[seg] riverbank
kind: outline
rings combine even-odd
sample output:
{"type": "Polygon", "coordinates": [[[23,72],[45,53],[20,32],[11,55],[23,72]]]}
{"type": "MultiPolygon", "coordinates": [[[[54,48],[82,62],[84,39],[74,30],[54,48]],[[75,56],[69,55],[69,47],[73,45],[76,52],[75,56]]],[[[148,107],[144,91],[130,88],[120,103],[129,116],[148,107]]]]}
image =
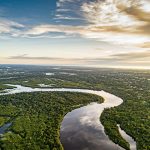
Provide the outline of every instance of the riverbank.
{"type": "MultiPolygon", "coordinates": [[[[95,110],[95,111],[97,114],[96,118],[98,121],[97,123],[101,126],[101,130],[104,135],[103,137],[107,137],[105,140],[105,138],[101,140],[109,141],[110,142],[109,138],[105,135],[103,126],[102,126],[100,122],[99,122],[99,117],[105,108],[109,108],[113,107],[118,106],[123,102],[123,100],[115,96],[104,91],[98,91],[83,89],[75,89],[59,88],[43,88],[45,89],[40,88],[36,88],[24,87],[20,85],[12,85],[8,84],[6,85],[15,87],[17,88],[6,90],[5,89],[4,93],[0,93],[0,95],[7,95],[19,93],[23,93],[40,92],[70,92],[81,93],[85,93],[97,95],[104,98],[106,100],[100,105],[98,104],[99,107],[96,109],[95,110]]],[[[128,148],[128,143],[123,139],[126,144],[126,146],[127,147],[123,146],[124,148],[128,148]]],[[[62,116],[58,119],[62,120],[62,116]]],[[[110,143],[111,147],[112,147],[113,143],[110,143]]],[[[58,131],[59,127],[58,129],[57,127],[57,133],[58,131]]],[[[91,102],[93,101],[91,98],[91,102]]],[[[79,106],[79,105],[75,105],[78,106],[77,109],[79,106]]],[[[95,115],[92,116],[95,117],[95,115]]],[[[116,147],[118,147],[117,145],[116,147]]],[[[115,146],[114,147],[115,149],[115,146]]],[[[120,148],[121,150],[121,147],[120,148]]]]}

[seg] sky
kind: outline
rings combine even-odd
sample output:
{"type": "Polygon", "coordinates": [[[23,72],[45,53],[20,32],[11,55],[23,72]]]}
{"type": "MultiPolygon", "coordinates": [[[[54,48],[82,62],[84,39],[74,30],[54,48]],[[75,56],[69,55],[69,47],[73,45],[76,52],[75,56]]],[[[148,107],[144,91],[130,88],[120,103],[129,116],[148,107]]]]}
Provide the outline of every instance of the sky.
{"type": "Polygon", "coordinates": [[[56,65],[76,65],[83,66],[104,67],[129,68],[150,69],[150,0],[73,0],[0,0],[0,64],[33,64],[56,65]]]}

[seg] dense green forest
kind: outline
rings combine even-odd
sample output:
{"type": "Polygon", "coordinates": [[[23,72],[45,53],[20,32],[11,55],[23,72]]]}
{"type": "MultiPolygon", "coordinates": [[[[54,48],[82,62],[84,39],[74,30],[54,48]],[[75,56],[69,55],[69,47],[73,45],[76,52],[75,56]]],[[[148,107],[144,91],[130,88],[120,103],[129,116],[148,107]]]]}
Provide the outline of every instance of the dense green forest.
{"type": "MultiPolygon", "coordinates": [[[[7,69],[5,65],[2,65],[0,72],[0,85],[1,89],[5,89],[4,84],[10,83],[15,84],[20,84],[26,86],[35,87],[39,87],[39,83],[40,84],[52,85],[52,87],[59,87],[82,88],[98,90],[104,90],[109,92],[123,99],[124,103],[118,107],[107,109],[104,111],[100,119],[105,128],[105,131],[108,135],[111,140],[126,148],[127,150],[129,146],[125,141],[118,132],[117,124],[120,124],[121,128],[128,134],[134,138],[137,144],[137,150],[150,150],[150,88],[150,71],[142,70],[130,70],[108,69],[103,69],[75,67],[66,67],[30,66],[11,66],[11,69],[7,69]],[[51,75],[46,75],[46,73],[54,73],[51,75]]],[[[9,119],[7,118],[0,117],[1,124],[9,119]]]]}
{"type": "Polygon", "coordinates": [[[4,123],[11,122],[12,124],[4,135],[1,136],[0,141],[0,149],[13,150],[17,149],[22,150],[20,149],[38,150],[45,149],[56,150],[63,149],[60,142],[59,137],[59,133],[60,125],[65,114],[74,109],[82,106],[92,102],[101,102],[104,100],[100,97],[95,95],[89,94],[74,93],[64,92],[39,92],[37,93],[23,93],[11,95],[4,96],[0,96],[0,125],[2,126],[4,123]]]}

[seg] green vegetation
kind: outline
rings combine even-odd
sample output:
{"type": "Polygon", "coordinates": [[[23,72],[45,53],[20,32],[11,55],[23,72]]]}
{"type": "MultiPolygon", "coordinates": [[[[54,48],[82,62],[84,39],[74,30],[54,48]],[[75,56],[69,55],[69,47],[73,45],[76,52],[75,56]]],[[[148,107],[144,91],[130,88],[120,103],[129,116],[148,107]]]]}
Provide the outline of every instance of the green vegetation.
{"type": "MultiPolygon", "coordinates": [[[[118,107],[110,109],[106,109],[103,113],[100,119],[105,128],[105,130],[111,140],[125,148],[129,150],[129,145],[121,136],[118,131],[117,124],[119,124],[124,131],[135,139],[137,143],[137,150],[150,150],[150,89],[150,71],[130,70],[105,69],[82,68],[78,67],[79,68],[64,67],[60,67],[60,69],[54,69],[53,67],[27,66],[11,66],[11,69],[6,69],[6,66],[1,66],[2,71],[0,71],[0,85],[6,84],[8,83],[26,85],[24,86],[38,87],[38,84],[53,84],[53,87],[61,87],[84,88],[98,90],[104,90],[122,98],[124,101],[124,103],[118,107]],[[60,74],[59,72],[73,73],[77,75],[60,74]],[[55,73],[51,76],[46,76],[45,72],[55,73]],[[11,77],[13,78],[7,79],[3,79],[11,77]],[[23,82],[27,80],[29,82],[23,82]]],[[[1,121],[2,123],[5,121],[1,121]]]]}
{"type": "Polygon", "coordinates": [[[12,86],[8,86],[3,84],[0,84],[0,93],[4,91],[2,90],[8,89],[12,89],[13,87],[12,86]]]}
{"type": "MultiPolygon", "coordinates": [[[[23,149],[37,150],[44,149],[56,150],[63,149],[60,142],[59,137],[59,133],[60,125],[65,114],[74,109],[82,106],[87,104],[91,102],[101,102],[104,100],[100,97],[95,95],[89,94],[74,93],[66,92],[40,92],[36,93],[23,93],[11,95],[0,96],[0,116],[10,117],[9,118],[8,122],[12,122],[12,126],[8,130],[12,132],[6,132],[2,137],[0,141],[0,148],[8,150],[23,149]]],[[[1,124],[7,122],[0,118],[1,124]]]]}
{"type": "Polygon", "coordinates": [[[0,117],[0,126],[1,126],[5,123],[6,119],[4,117],[0,117]]]}
{"type": "Polygon", "coordinates": [[[104,125],[105,129],[106,132],[113,141],[118,144],[127,149],[128,146],[122,138],[118,133],[118,129],[116,125],[120,124],[121,128],[129,135],[134,138],[137,144],[137,149],[140,150],[150,150],[150,98],[150,82],[142,76],[141,78],[137,78],[137,75],[132,77],[131,75],[136,75],[134,74],[130,74],[130,77],[122,79],[118,78],[119,81],[113,85],[106,85],[110,88],[104,87],[108,89],[106,90],[120,97],[124,100],[124,103],[118,107],[110,109],[106,109],[103,113],[101,117],[102,124],[104,125]]]}

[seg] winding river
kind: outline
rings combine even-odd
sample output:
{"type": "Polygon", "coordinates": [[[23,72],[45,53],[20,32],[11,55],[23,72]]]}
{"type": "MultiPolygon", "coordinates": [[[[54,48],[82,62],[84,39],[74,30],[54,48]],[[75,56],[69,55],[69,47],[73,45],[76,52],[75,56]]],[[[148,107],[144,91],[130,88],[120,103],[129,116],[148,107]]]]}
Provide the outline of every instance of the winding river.
{"type": "MultiPolygon", "coordinates": [[[[95,94],[104,98],[104,103],[100,104],[96,103],[92,103],[88,105],[72,111],[67,114],[64,118],[61,125],[60,135],[60,139],[63,146],[65,150],[118,150],[123,150],[123,148],[113,143],[104,132],[104,128],[100,121],[100,116],[105,108],[109,108],[117,106],[119,106],[124,101],[122,99],[116,96],[111,94],[104,91],[97,91],[85,89],[81,89],[61,88],[37,88],[25,87],[20,85],[16,85],[8,84],[6,85],[16,87],[12,89],[8,89],[4,90],[4,93],[0,93],[0,95],[6,95],[18,93],[29,92],[36,92],[41,91],[45,92],[48,91],[55,92],[53,91],[71,92],[86,93],[95,94]]],[[[131,150],[136,150],[136,142],[128,135],[122,130],[118,127],[120,133],[124,139],[128,142],[129,142],[131,150]]]]}

